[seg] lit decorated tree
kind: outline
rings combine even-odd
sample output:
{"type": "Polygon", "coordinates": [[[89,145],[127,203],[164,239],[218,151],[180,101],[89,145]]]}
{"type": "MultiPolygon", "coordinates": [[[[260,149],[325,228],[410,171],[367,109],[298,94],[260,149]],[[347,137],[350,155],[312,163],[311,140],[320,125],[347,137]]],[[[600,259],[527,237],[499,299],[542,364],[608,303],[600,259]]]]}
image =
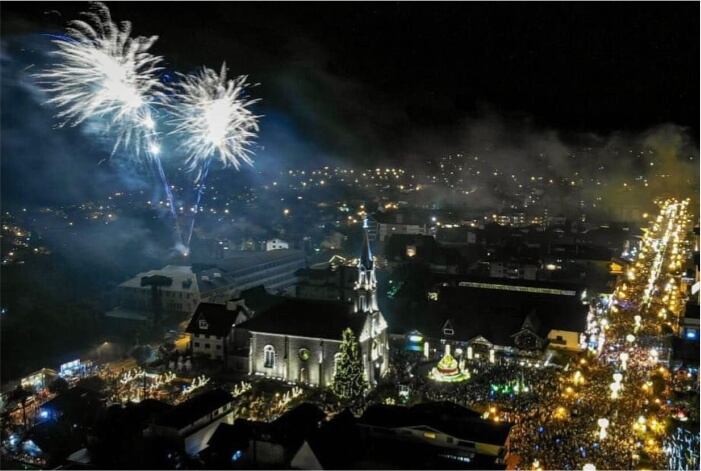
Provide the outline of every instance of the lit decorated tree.
{"type": "Polygon", "coordinates": [[[344,399],[356,399],[360,398],[367,387],[367,383],[364,377],[364,371],[360,354],[360,346],[350,328],[347,328],[343,333],[334,375],[332,389],[335,394],[344,399]]]}

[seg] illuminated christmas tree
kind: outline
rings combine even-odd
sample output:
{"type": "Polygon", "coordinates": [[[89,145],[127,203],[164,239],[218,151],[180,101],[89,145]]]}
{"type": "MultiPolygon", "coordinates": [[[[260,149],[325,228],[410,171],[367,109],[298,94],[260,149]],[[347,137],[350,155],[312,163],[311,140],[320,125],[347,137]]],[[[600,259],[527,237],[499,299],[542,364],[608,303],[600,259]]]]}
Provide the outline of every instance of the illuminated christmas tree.
{"type": "Polygon", "coordinates": [[[356,399],[362,397],[363,393],[367,387],[367,383],[364,377],[364,371],[360,355],[360,346],[350,328],[347,328],[343,333],[334,375],[332,389],[335,394],[344,399],[356,399]]]}

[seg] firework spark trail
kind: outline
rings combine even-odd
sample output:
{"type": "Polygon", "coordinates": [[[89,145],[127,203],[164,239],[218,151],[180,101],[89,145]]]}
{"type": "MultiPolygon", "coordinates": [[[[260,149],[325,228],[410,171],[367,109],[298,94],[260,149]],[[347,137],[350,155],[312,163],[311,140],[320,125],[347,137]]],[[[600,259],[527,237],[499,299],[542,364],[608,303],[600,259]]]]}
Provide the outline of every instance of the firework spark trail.
{"type": "Polygon", "coordinates": [[[257,117],[247,108],[259,100],[246,100],[244,93],[248,86],[246,76],[240,76],[235,79],[227,80],[225,63],[218,75],[214,70],[204,67],[197,75],[183,76],[177,92],[178,103],[173,107],[173,122],[175,129],[170,133],[180,135],[184,139],[182,146],[188,154],[186,161],[190,171],[198,171],[195,183],[199,183],[203,176],[204,164],[216,153],[225,167],[231,165],[238,170],[242,162],[252,166],[251,151],[247,148],[257,136],[258,126],[257,117]]]}
{"type": "MultiPolygon", "coordinates": [[[[152,160],[157,169],[162,181],[164,188],[167,200],[169,204],[170,210],[175,222],[175,227],[177,238],[176,244],[179,242],[182,247],[182,240],[183,242],[182,233],[180,227],[178,223],[178,218],[175,209],[174,199],[163,168],[161,162],[160,158],[155,157],[152,160]]],[[[153,149],[152,153],[154,151],[157,149],[153,149]]],[[[189,248],[189,242],[188,245],[189,248]]]]}
{"type": "Polygon", "coordinates": [[[128,147],[133,140],[137,158],[144,147],[144,142],[153,134],[151,105],[153,101],[165,96],[165,87],[158,79],[157,74],[162,58],[147,52],[157,39],[157,36],[131,38],[131,23],[126,21],[116,24],[112,19],[108,8],[103,3],[92,3],[90,11],[81,14],[85,19],[69,21],[65,37],[59,37],[51,40],[57,47],[55,54],[60,61],[52,68],[48,68],[36,74],[38,81],[50,96],[47,102],[58,107],[59,128],[67,125],[76,126],[90,118],[105,118],[109,120],[110,128],[117,136],[114,151],[121,145],[128,147]]]}
{"type": "Polygon", "coordinates": [[[225,168],[230,165],[238,170],[243,162],[252,166],[251,151],[248,147],[258,135],[258,116],[254,115],[248,107],[259,100],[246,100],[245,91],[248,86],[246,75],[229,80],[226,76],[227,71],[225,62],[219,73],[205,67],[196,75],[187,76],[181,75],[182,79],[177,94],[177,102],[173,107],[173,123],[176,127],[170,134],[176,134],[183,138],[182,148],[186,149],[188,170],[197,172],[194,182],[197,187],[197,200],[188,238],[188,248],[191,239],[205,181],[208,174],[213,156],[218,156],[225,168]]]}
{"type": "Polygon", "coordinates": [[[201,180],[197,188],[197,196],[193,214],[190,226],[188,238],[186,247],[190,247],[191,240],[194,228],[196,216],[199,211],[199,207],[206,179],[209,172],[211,160],[208,160],[204,165],[204,167],[201,180]]]}
{"type": "Polygon", "coordinates": [[[81,14],[85,19],[69,21],[65,37],[58,37],[51,41],[59,48],[55,53],[60,60],[54,67],[39,72],[36,76],[38,82],[51,97],[46,102],[59,108],[56,116],[60,121],[59,126],[76,126],[89,119],[105,119],[109,121],[108,128],[116,137],[112,156],[120,146],[133,151],[133,157],[138,158],[145,149],[147,156],[156,166],[165,189],[181,246],[182,240],[171,190],[160,160],[152,103],[165,99],[166,87],[158,79],[157,74],[161,69],[158,65],[163,59],[147,52],[159,37],[131,37],[131,23],[127,21],[115,24],[106,5],[98,2],[91,4],[90,11],[81,14]]]}

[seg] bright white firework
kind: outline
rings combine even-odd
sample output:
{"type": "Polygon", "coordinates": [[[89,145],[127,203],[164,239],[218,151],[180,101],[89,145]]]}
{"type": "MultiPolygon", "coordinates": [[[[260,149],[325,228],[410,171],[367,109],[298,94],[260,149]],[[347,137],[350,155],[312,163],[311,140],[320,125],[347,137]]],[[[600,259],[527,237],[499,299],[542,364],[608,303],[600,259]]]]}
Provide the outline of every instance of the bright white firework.
{"type": "Polygon", "coordinates": [[[54,40],[58,49],[55,53],[60,60],[54,67],[40,72],[36,77],[50,95],[48,102],[58,108],[59,126],[70,125],[75,126],[90,118],[108,119],[108,128],[117,135],[115,149],[121,144],[127,147],[133,139],[136,153],[151,146],[151,138],[155,133],[151,105],[153,99],[164,95],[164,87],[159,81],[156,74],[161,57],[148,53],[158,36],[131,38],[131,23],[127,21],[116,24],[112,19],[108,8],[103,3],[92,3],[90,11],[82,13],[85,19],[70,21],[67,30],[67,38],[54,40]]]}
{"type": "Polygon", "coordinates": [[[197,171],[196,183],[203,178],[213,155],[217,155],[225,167],[231,165],[238,170],[242,162],[252,166],[250,145],[257,136],[259,117],[254,115],[248,107],[259,100],[247,100],[244,92],[248,86],[245,75],[227,81],[225,62],[219,74],[205,66],[197,75],[183,76],[177,92],[177,102],[173,107],[173,122],[175,129],[170,133],[180,135],[183,140],[182,146],[186,149],[188,155],[186,161],[190,171],[197,171]]]}

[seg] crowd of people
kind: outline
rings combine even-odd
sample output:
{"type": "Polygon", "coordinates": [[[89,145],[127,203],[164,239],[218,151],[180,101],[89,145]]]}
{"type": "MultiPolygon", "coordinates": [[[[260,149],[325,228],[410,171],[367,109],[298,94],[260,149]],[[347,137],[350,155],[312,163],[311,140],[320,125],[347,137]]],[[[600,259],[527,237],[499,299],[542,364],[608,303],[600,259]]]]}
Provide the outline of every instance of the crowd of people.
{"type": "Polygon", "coordinates": [[[456,383],[441,383],[430,380],[426,373],[433,365],[433,358],[428,361],[418,352],[396,351],[392,357],[398,367],[396,381],[410,385],[413,401],[450,401],[478,411],[491,411],[489,419],[513,424],[508,452],[515,460],[517,469],[580,469],[589,462],[599,469],[631,469],[641,462],[656,469],[663,469],[666,464],[661,442],[665,419],[669,413],[665,390],[655,397],[650,378],[653,374],[663,375],[649,356],[649,351],[631,350],[618,399],[613,399],[610,387],[614,373],[620,372],[620,365],[611,357],[589,358],[585,355],[574,358],[567,367],[524,367],[517,363],[475,361],[467,365],[472,375],[467,381],[456,383]],[[605,437],[601,439],[598,421],[603,418],[609,422],[605,437]],[[639,421],[644,416],[644,424],[639,421]]]}

